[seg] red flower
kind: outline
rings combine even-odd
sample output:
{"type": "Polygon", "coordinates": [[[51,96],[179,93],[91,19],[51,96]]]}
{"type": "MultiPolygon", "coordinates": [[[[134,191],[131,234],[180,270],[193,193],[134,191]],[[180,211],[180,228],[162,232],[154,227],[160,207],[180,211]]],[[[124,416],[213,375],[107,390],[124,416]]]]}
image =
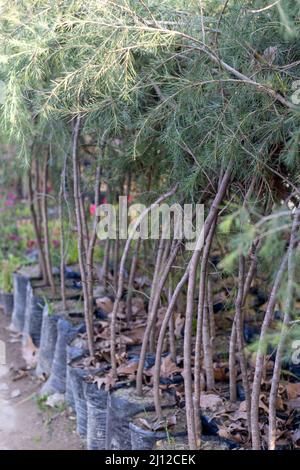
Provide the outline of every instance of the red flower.
{"type": "Polygon", "coordinates": [[[34,248],[36,242],[34,241],[36,240],[28,240],[27,243],[27,248],[30,249],[34,248]]]}
{"type": "Polygon", "coordinates": [[[10,241],[14,241],[18,242],[21,241],[21,237],[19,237],[19,236],[15,234],[11,234],[10,236],[9,234],[9,239],[10,241]]]}
{"type": "Polygon", "coordinates": [[[52,243],[54,247],[54,248],[58,248],[60,244],[59,240],[54,239],[53,238],[52,243]]]}

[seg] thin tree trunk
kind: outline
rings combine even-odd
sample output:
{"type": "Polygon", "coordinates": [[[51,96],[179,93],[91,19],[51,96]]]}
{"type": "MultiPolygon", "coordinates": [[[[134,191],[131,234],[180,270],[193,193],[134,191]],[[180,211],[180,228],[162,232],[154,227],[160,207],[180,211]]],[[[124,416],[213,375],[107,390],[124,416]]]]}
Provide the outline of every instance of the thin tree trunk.
{"type": "Polygon", "coordinates": [[[64,230],[63,209],[63,197],[65,185],[66,177],[66,170],[67,154],[65,154],[63,168],[61,178],[59,196],[59,209],[60,231],[60,278],[61,294],[63,306],[64,310],[67,310],[66,296],[65,283],[65,234],[64,230]]]}
{"type": "Polygon", "coordinates": [[[48,169],[49,159],[48,152],[45,161],[43,171],[42,185],[41,204],[42,218],[43,222],[44,234],[44,238],[45,256],[47,275],[48,279],[51,289],[53,296],[56,290],[52,270],[52,266],[50,246],[49,228],[48,217],[47,191],[48,173],[48,169]]]}
{"type": "Polygon", "coordinates": [[[159,240],[158,245],[155,264],[154,272],[152,280],[150,295],[149,303],[148,308],[148,312],[150,312],[152,307],[153,301],[153,297],[154,297],[157,285],[157,280],[158,276],[161,266],[161,264],[163,249],[165,241],[162,236],[161,236],[159,240]]]}
{"type": "Polygon", "coordinates": [[[204,364],[206,375],[206,390],[209,391],[213,390],[215,387],[214,373],[213,360],[213,354],[211,344],[210,328],[209,315],[207,295],[207,291],[205,294],[205,299],[203,311],[203,348],[204,364]]]}
{"type": "MultiPolygon", "coordinates": [[[[168,307],[160,329],[159,337],[157,342],[155,362],[153,380],[154,378],[154,384],[153,389],[156,414],[159,420],[161,419],[162,413],[160,398],[159,387],[160,376],[161,358],[164,339],[170,318],[172,314],[180,294],[189,277],[190,261],[184,273],[176,286],[171,299],[170,299],[168,307]]],[[[204,241],[205,241],[218,210],[218,207],[223,198],[229,184],[232,168],[232,163],[230,163],[227,168],[227,172],[223,179],[221,180],[218,192],[210,209],[210,211],[204,225],[204,241]]],[[[203,238],[201,233],[201,235],[199,239],[203,238]]]]}
{"type": "Polygon", "coordinates": [[[105,142],[105,132],[100,142],[100,152],[96,169],[95,183],[94,188],[94,201],[96,208],[94,217],[94,221],[92,230],[88,245],[86,260],[86,267],[87,275],[86,273],[87,288],[88,302],[87,300],[88,309],[87,316],[89,317],[91,325],[93,331],[93,312],[94,308],[93,291],[93,271],[94,251],[97,238],[97,227],[99,220],[99,215],[97,214],[97,210],[100,204],[100,196],[101,170],[101,166],[106,143],[105,142]]]}
{"type": "Polygon", "coordinates": [[[141,239],[139,238],[136,242],[136,243],[132,259],[131,267],[129,276],[127,292],[126,305],[126,313],[127,325],[129,328],[132,318],[132,298],[133,294],[134,282],[136,271],[137,265],[140,246],[141,239]]]}
{"type": "Polygon", "coordinates": [[[243,306],[244,306],[253,280],[256,274],[258,261],[257,258],[257,252],[259,249],[260,243],[261,245],[260,241],[255,241],[252,245],[251,247],[249,256],[251,261],[250,265],[245,281],[243,297],[243,306]]]}
{"type": "Polygon", "coordinates": [[[211,347],[212,349],[212,354],[214,354],[214,345],[216,334],[215,322],[213,306],[214,302],[213,301],[213,291],[211,278],[208,275],[207,286],[207,297],[209,316],[210,336],[211,347]]]}
{"type": "Polygon", "coordinates": [[[256,358],[255,370],[252,389],[251,406],[251,423],[252,445],[254,450],[261,450],[261,443],[259,425],[259,401],[263,371],[266,349],[266,340],[269,327],[272,320],[273,314],[275,308],[278,292],[286,267],[288,257],[288,253],[285,253],[283,257],[275,278],[269,299],[261,330],[256,358]]]}
{"type": "Polygon", "coordinates": [[[119,229],[117,226],[116,231],[116,238],[114,241],[113,262],[114,260],[114,279],[113,284],[114,282],[114,288],[116,292],[118,284],[119,264],[120,242],[119,235],[119,229]]]}
{"type": "Polygon", "coordinates": [[[154,326],[157,314],[157,310],[160,300],[161,293],[167,280],[169,274],[175,259],[177,255],[178,250],[180,246],[180,241],[178,241],[171,250],[169,258],[163,270],[160,275],[159,282],[154,296],[151,310],[148,315],[146,328],[145,329],[140,355],[139,363],[137,372],[136,383],[136,387],[137,395],[142,396],[142,383],[143,373],[148,343],[150,338],[151,331],[154,326]]]}
{"type": "Polygon", "coordinates": [[[201,379],[201,360],[202,338],[202,333],[205,344],[203,344],[205,368],[206,369],[207,389],[210,390],[214,387],[214,381],[211,374],[211,367],[210,354],[211,350],[210,341],[208,317],[208,310],[206,298],[207,266],[211,247],[216,226],[217,218],[217,214],[212,224],[205,243],[201,264],[199,286],[199,295],[197,313],[197,325],[196,336],[195,353],[194,388],[195,392],[194,401],[195,429],[197,435],[197,439],[200,440],[201,436],[200,409],[201,379]],[[204,313],[205,315],[205,323],[204,320],[204,313]]]}
{"type": "MultiPolygon", "coordinates": [[[[83,195],[80,190],[79,204],[81,217],[82,222],[83,242],[83,249],[84,247],[83,256],[85,260],[86,258],[88,249],[89,237],[86,215],[84,203],[84,199],[83,195]]],[[[79,163],[78,166],[78,175],[81,175],[81,171],[79,163]]]]}
{"type": "MultiPolygon", "coordinates": [[[[189,267],[189,276],[187,294],[186,319],[185,322],[184,347],[184,382],[186,405],[186,411],[188,438],[190,450],[193,450],[197,448],[197,439],[195,431],[195,421],[192,386],[192,370],[191,365],[192,343],[191,339],[192,333],[192,324],[194,308],[194,295],[196,279],[196,272],[201,251],[199,244],[202,239],[202,233],[197,242],[197,245],[190,262],[189,267]]],[[[217,193],[212,205],[204,226],[204,241],[206,238],[205,231],[208,231],[215,219],[219,209],[219,206],[226,192],[230,180],[232,169],[232,164],[229,163],[221,182],[217,193]]]]}
{"type": "MultiPolygon", "coordinates": [[[[175,316],[171,315],[168,326],[169,328],[169,342],[170,354],[172,359],[176,364],[176,347],[175,332],[174,317],[175,316]]],[[[170,304],[172,297],[173,286],[172,285],[172,276],[170,276],[168,291],[168,304],[170,304]]]]}
{"type": "Polygon", "coordinates": [[[102,268],[103,276],[103,281],[105,287],[107,285],[109,269],[110,255],[110,240],[108,237],[105,241],[104,250],[104,255],[102,268]]]}
{"type": "MultiPolygon", "coordinates": [[[[237,398],[237,388],[236,377],[237,373],[236,366],[236,349],[237,341],[236,326],[236,322],[234,318],[231,332],[229,348],[229,379],[230,401],[236,402],[237,398]]],[[[260,241],[254,241],[251,247],[250,254],[251,263],[245,280],[243,283],[243,287],[242,308],[244,305],[251,286],[251,284],[256,273],[257,265],[257,261],[256,252],[258,248],[260,241]]],[[[251,196],[256,180],[255,175],[252,179],[247,192],[244,200],[243,207],[247,207],[248,202],[251,196]]],[[[242,309],[242,323],[244,320],[244,315],[242,309]]]]}
{"type": "Polygon", "coordinates": [[[236,344],[237,340],[236,335],[236,325],[234,319],[233,321],[229,346],[229,383],[230,401],[234,403],[237,399],[237,384],[236,379],[237,375],[236,364],[236,344]]]}
{"type": "Polygon", "coordinates": [[[45,257],[42,244],[41,235],[37,219],[37,216],[34,204],[33,188],[32,181],[31,167],[28,171],[28,196],[31,215],[33,225],[37,244],[39,259],[39,263],[42,276],[45,283],[48,283],[48,279],[46,266],[45,257]]]}
{"type": "Polygon", "coordinates": [[[274,367],[269,402],[269,437],[268,441],[269,445],[269,450],[275,450],[276,446],[276,406],[279,382],[280,382],[281,367],[281,363],[287,336],[288,332],[288,325],[290,321],[294,300],[294,288],[295,266],[295,259],[294,252],[296,245],[296,234],[299,226],[300,210],[297,208],[293,221],[288,252],[288,277],[286,297],[284,318],[279,342],[277,349],[274,367]]]}
{"type": "Polygon", "coordinates": [[[159,388],[160,380],[161,358],[163,350],[163,345],[166,332],[178,298],[181,291],[188,279],[188,267],[181,279],[176,286],[171,299],[169,300],[169,304],[164,318],[161,326],[156,348],[155,364],[154,369],[154,376],[153,374],[154,384],[153,389],[156,414],[158,420],[162,420],[162,412],[160,396],[160,392],[159,388]]]}
{"type": "Polygon", "coordinates": [[[88,341],[89,352],[92,357],[94,353],[93,323],[89,313],[89,299],[87,287],[87,278],[85,270],[84,257],[83,253],[85,249],[83,225],[81,205],[80,177],[78,159],[78,141],[81,123],[81,118],[78,116],[75,120],[72,135],[72,149],[73,171],[73,184],[75,208],[78,236],[78,254],[81,277],[83,290],[85,319],[88,341]]]}
{"type": "Polygon", "coordinates": [[[42,233],[42,217],[41,204],[41,200],[40,196],[42,192],[41,178],[40,175],[40,167],[39,160],[36,158],[34,161],[34,165],[35,185],[35,201],[37,224],[40,233],[42,233]]]}
{"type": "Polygon", "coordinates": [[[245,281],[245,259],[242,253],[239,257],[239,270],[238,287],[238,291],[236,301],[236,312],[235,316],[236,330],[236,336],[238,348],[239,358],[242,376],[242,381],[244,389],[246,402],[247,420],[247,424],[249,432],[249,438],[251,435],[251,400],[250,389],[247,372],[247,363],[244,351],[243,321],[243,300],[245,281]]]}
{"type": "Polygon", "coordinates": [[[157,200],[142,212],[133,225],[132,232],[127,239],[122,255],[119,270],[118,284],[116,296],[111,317],[111,351],[110,349],[111,357],[111,361],[112,371],[115,377],[116,375],[117,366],[116,361],[116,328],[117,314],[119,305],[122,295],[123,291],[124,277],[124,273],[125,265],[130,248],[131,242],[135,233],[141,222],[154,207],[162,202],[167,198],[171,196],[176,192],[178,185],[176,185],[173,189],[159,197],[157,200]]]}
{"type": "MultiPolygon", "coordinates": [[[[156,271],[152,284],[153,292],[150,300],[152,300],[150,308],[149,306],[149,312],[151,316],[153,304],[153,296],[155,297],[158,288],[160,276],[163,269],[167,261],[167,257],[169,249],[169,240],[164,240],[166,239],[161,238],[157,256],[156,271]]],[[[155,350],[156,330],[156,326],[157,310],[160,304],[157,304],[156,312],[154,314],[155,317],[153,321],[153,326],[150,334],[149,349],[150,353],[154,354],[155,350]]]]}

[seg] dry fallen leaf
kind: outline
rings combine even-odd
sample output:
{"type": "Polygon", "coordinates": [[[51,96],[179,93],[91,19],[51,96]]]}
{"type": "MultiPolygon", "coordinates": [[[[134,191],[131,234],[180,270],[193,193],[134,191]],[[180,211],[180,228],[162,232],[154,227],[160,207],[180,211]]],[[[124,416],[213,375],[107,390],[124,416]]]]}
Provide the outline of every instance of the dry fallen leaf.
{"type": "Polygon", "coordinates": [[[106,375],[101,377],[94,377],[93,383],[96,383],[99,390],[104,386],[106,391],[108,391],[115,385],[116,381],[117,380],[113,377],[112,372],[110,372],[106,375]]]}
{"type": "Polygon", "coordinates": [[[169,415],[166,419],[162,419],[161,421],[156,421],[153,426],[153,430],[155,431],[168,429],[168,428],[173,426],[176,425],[177,421],[176,415],[174,413],[173,415],[169,415]]]}
{"type": "Polygon", "coordinates": [[[229,415],[230,420],[235,421],[241,420],[241,419],[246,421],[247,419],[247,413],[248,412],[239,410],[229,415]]]}
{"type": "Polygon", "coordinates": [[[219,430],[218,435],[223,438],[226,439],[232,439],[232,436],[228,430],[224,427],[220,427],[219,430]]]}
{"type": "Polygon", "coordinates": [[[144,427],[149,430],[154,431],[165,430],[172,426],[176,425],[177,421],[176,415],[174,414],[166,417],[158,421],[153,422],[149,422],[148,420],[143,418],[139,418],[139,423],[144,427]]]}
{"type": "Polygon", "coordinates": [[[134,344],[140,344],[142,341],[145,329],[145,325],[141,325],[130,330],[130,336],[134,344]]]}
{"type": "Polygon", "coordinates": [[[175,314],[175,326],[174,333],[176,338],[181,338],[182,334],[182,331],[184,327],[185,322],[185,318],[179,313],[175,314]]]}
{"type": "Polygon", "coordinates": [[[210,393],[204,394],[206,393],[202,393],[200,399],[200,405],[202,409],[208,409],[214,411],[215,411],[222,406],[223,406],[223,401],[221,397],[215,394],[210,393]]]}
{"type": "Polygon", "coordinates": [[[287,401],[286,403],[289,410],[299,409],[300,411],[300,397],[298,398],[292,399],[287,401]]]}
{"type": "Polygon", "coordinates": [[[123,344],[127,345],[131,345],[135,343],[134,342],[131,337],[127,336],[122,334],[123,335],[118,336],[117,338],[117,342],[123,344]]]}
{"type": "Polygon", "coordinates": [[[300,396],[300,383],[290,383],[286,384],[286,392],[287,390],[288,399],[294,399],[300,396]]]}
{"type": "Polygon", "coordinates": [[[147,420],[143,418],[139,418],[139,423],[144,427],[147,429],[152,430],[152,426],[147,420]]]}
{"type": "Polygon", "coordinates": [[[28,376],[28,372],[24,370],[20,369],[18,370],[16,370],[14,375],[12,379],[12,381],[17,381],[22,379],[28,376]]]}
{"type": "Polygon", "coordinates": [[[132,300],[132,312],[135,316],[139,313],[145,310],[144,300],[142,298],[138,297],[134,297],[132,300]]]}
{"type": "Polygon", "coordinates": [[[138,367],[138,362],[133,362],[129,363],[120,365],[117,369],[117,374],[120,376],[129,376],[133,374],[137,371],[138,367]]]}
{"type": "Polygon", "coordinates": [[[112,300],[108,297],[104,297],[96,299],[96,306],[106,313],[111,313],[113,309],[113,304],[112,300]]]}
{"type": "Polygon", "coordinates": [[[265,404],[265,400],[266,402],[268,401],[266,395],[267,394],[261,394],[259,400],[259,408],[264,410],[268,415],[269,413],[269,409],[267,405],[265,404]]]}
{"type": "Polygon", "coordinates": [[[163,359],[161,365],[161,377],[165,378],[169,378],[171,375],[182,372],[182,368],[178,367],[173,361],[170,355],[169,355],[164,358],[163,359]]]}
{"type": "Polygon", "coordinates": [[[214,377],[216,381],[221,382],[226,382],[228,379],[228,364],[216,363],[214,363],[214,377]]]}

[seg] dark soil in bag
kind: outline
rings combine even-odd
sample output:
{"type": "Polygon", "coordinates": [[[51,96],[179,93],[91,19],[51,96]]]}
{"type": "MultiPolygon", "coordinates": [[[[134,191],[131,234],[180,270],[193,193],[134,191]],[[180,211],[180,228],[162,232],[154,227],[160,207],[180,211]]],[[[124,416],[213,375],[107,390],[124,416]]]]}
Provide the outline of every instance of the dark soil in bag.
{"type": "Polygon", "coordinates": [[[164,440],[170,442],[175,442],[176,438],[183,437],[187,435],[185,420],[185,412],[182,410],[177,410],[174,408],[170,409],[165,409],[164,412],[165,416],[158,425],[156,422],[151,430],[151,424],[155,419],[155,412],[142,412],[135,416],[133,420],[129,425],[131,436],[131,442],[132,450],[152,450],[158,441],[164,440]],[[168,421],[176,422],[177,423],[169,427],[168,421]]]}
{"type": "MultiPolygon", "coordinates": [[[[43,310],[45,305],[52,302],[60,300],[59,278],[56,278],[57,287],[55,295],[53,295],[49,286],[44,286],[42,281],[37,281],[29,282],[27,286],[27,291],[25,315],[25,319],[23,331],[23,344],[26,344],[28,336],[30,336],[35,346],[39,347],[40,345],[41,333],[43,317],[43,310]]],[[[66,288],[66,298],[78,300],[81,294],[77,289],[75,289],[67,283],[66,288]]]]}

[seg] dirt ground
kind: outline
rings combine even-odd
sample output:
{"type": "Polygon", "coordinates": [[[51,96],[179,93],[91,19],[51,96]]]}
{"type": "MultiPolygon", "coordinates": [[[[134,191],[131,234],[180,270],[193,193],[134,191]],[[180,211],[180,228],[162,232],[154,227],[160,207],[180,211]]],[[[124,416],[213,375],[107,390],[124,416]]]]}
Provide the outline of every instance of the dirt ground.
{"type": "Polygon", "coordinates": [[[39,383],[33,371],[28,371],[27,376],[14,382],[15,373],[26,365],[22,358],[20,341],[12,337],[6,329],[10,321],[0,309],[0,339],[6,343],[6,365],[0,365],[0,450],[74,450],[83,448],[83,444],[75,432],[75,425],[74,416],[70,415],[68,411],[63,409],[52,409],[38,403],[36,394],[39,389],[39,383]]]}

